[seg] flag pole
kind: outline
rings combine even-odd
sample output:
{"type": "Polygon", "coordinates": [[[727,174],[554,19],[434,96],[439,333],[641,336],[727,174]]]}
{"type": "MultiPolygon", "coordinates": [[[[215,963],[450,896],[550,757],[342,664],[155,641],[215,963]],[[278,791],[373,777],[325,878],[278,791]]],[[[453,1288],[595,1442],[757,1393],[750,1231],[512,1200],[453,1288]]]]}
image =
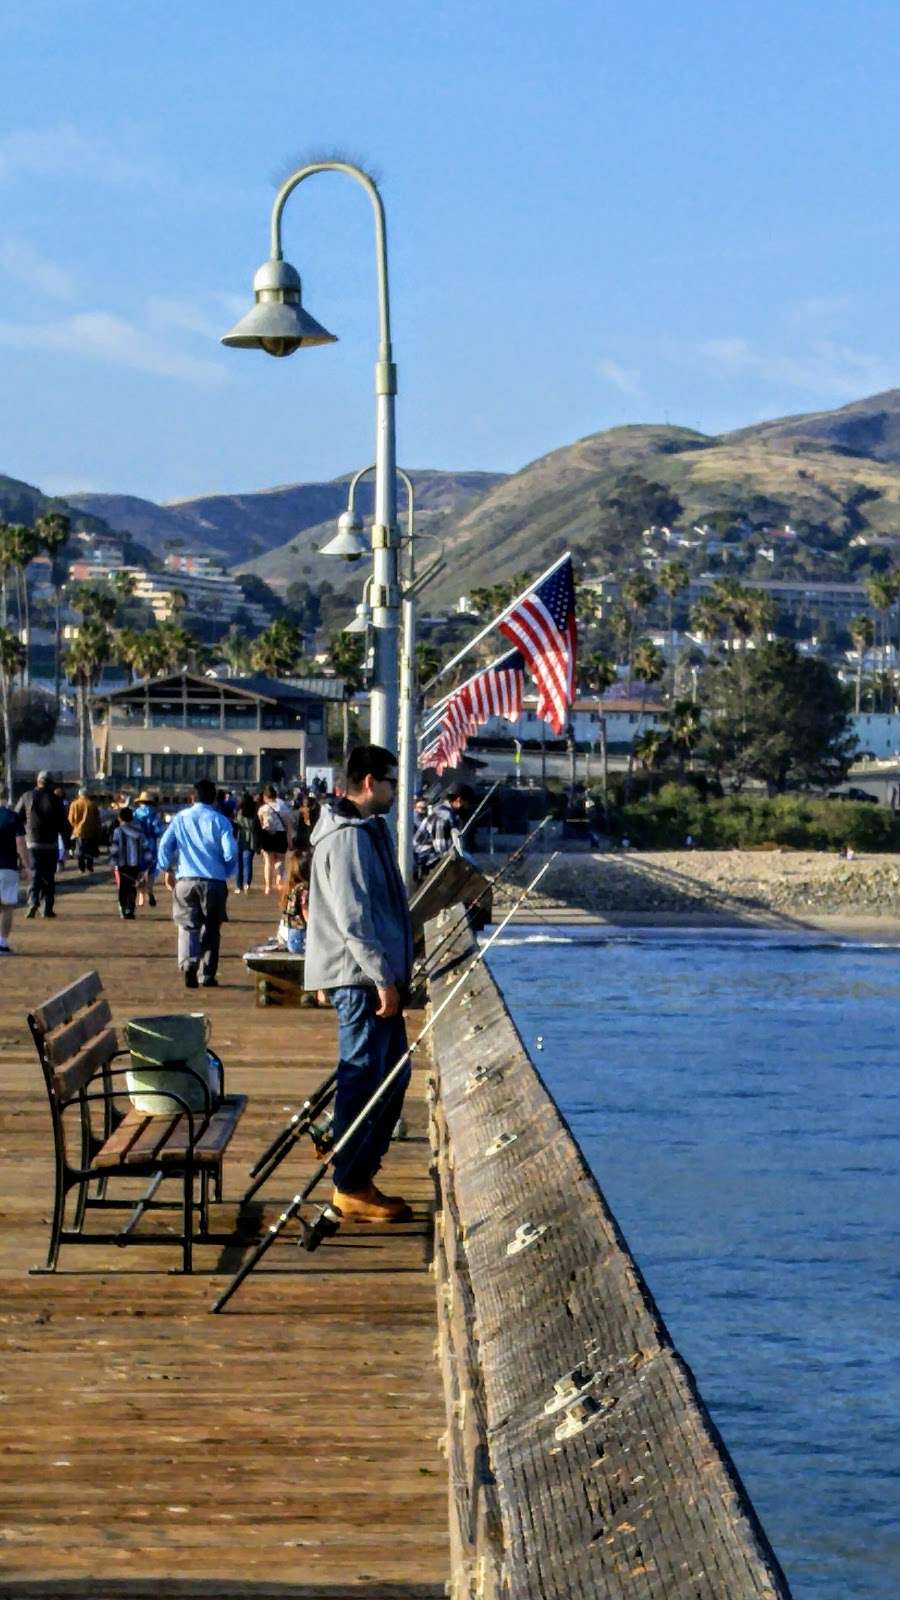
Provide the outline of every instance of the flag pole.
{"type": "Polygon", "coordinates": [[[571,551],[566,551],[540,575],[534,580],[494,619],[472,639],[447,663],[422,686],[420,692],[424,693],[464,658],[469,652],[506,619],[520,602],[537,587],[552,575],[571,555],[571,551]]]}

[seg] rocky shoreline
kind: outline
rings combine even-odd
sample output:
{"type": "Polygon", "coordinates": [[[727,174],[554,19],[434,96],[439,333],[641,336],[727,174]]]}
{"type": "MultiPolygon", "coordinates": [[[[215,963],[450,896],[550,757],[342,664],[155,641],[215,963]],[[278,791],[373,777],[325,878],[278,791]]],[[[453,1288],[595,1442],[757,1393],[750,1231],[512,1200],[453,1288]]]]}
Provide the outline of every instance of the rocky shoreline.
{"type": "MultiPolygon", "coordinates": [[[[607,922],[700,919],[724,925],[791,920],[804,922],[872,920],[900,926],[900,855],[864,855],[848,860],[822,852],[778,851],[635,851],[560,855],[531,902],[530,915],[562,922],[566,913],[607,922]]],[[[513,903],[513,885],[523,886],[534,874],[543,858],[532,854],[495,891],[495,913],[501,914],[513,903]]],[[[499,866],[497,859],[481,858],[481,864],[489,874],[499,866]]]]}

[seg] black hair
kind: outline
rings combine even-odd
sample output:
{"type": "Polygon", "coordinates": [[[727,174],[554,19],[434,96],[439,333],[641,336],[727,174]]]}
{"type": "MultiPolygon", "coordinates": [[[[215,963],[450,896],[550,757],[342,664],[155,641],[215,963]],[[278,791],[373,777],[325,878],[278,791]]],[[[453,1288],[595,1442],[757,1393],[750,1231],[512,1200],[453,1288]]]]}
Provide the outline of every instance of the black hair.
{"type": "Polygon", "coordinates": [[[216,797],[216,786],[213,780],[209,778],[202,778],[197,780],[193,786],[193,791],[200,803],[211,805],[215,803],[216,797]]]}
{"type": "Polygon", "coordinates": [[[133,820],[133,811],[128,807],[122,807],[118,813],[118,821],[127,823],[133,820]]]}
{"type": "Polygon", "coordinates": [[[349,754],[346,767],[346,784],[348,790],[359,791],[367,775],[377,780],[382,780],[387,776],[390,769],[398,768],[398,757],[386,748],[372,744],[353,747],[349,754]]]}

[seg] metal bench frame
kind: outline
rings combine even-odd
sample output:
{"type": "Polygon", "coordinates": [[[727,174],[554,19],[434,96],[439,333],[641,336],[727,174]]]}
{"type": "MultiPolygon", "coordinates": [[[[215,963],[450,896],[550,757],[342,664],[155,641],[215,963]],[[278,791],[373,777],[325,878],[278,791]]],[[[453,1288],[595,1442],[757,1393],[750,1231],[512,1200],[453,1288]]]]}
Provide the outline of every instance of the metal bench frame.
{"type": "Polygon", "coordinates": [[[210,1177],[215,1200],[221,1200],[223,1154],[245,1106],[245,1097],[224,1095],[224,1067],[219,1057],[210,1051],[219,1073],[220,1095],[215,1105],[205,1080],[185,1062],[172,1062],[173,1069],[190,1074],[200,1084],[204,1098],[204,1112],[195,1112],[177,1091],[154,1090],[172,1102],[172,1112],[156,1117],[145,1116],[135,1139],[122,1152],[99,1163],[108,1144],[134,1111],[122,1104],[123,1088],[115,1083],[130,1069],[112,1063],[130,1052],[120,1047],[98,972],[90,972],[28,1014],[28,1022],[43,1073],[50,1108],[55,1164],[54,1201],[47,1261],[32,1272],[55,1272],[62,1244],[181,1244],[183,1273],[192,1272],[192,1244],[209,1236],[210,1177]],[[174,1205],[182,1210],[181,1232],[134,1232],[141,1218],[149,1209],[172,1209],[174,1205]],[[113,1231],[83,1231],[88,1210],[123,1210],[131,1211],[123,1227],[113,1231]],[[140,1198],[107,1195],[108,1181],[117,1177],[149,1179],[140,1198]],[[218,1109],[226,1109],[233,1124],[211,1149],[203,1146],[218,1109]],[[182,1185],[181,1202],[155,1200],[156,1192],[165,1178],[176,1178],[182,1185]],[[71,1226],[64,1226],[68,1195],[73,1188],[77,1190],[71,1226]],[[133,1146],[145,1140],[147,1156],[129,1159],[133,1146]],[[93,1104],[103,1106],[102,1129],[94,1123],[93,1104]],[[176,1134],[179,1143],[166,1154],[166,1144],[176,1134]],[[195,1205],[200,1231],[193,1232],[195,1205]],[[195,1182],[199,1177],[199,1195],[195,1201],[195,1182]]]}

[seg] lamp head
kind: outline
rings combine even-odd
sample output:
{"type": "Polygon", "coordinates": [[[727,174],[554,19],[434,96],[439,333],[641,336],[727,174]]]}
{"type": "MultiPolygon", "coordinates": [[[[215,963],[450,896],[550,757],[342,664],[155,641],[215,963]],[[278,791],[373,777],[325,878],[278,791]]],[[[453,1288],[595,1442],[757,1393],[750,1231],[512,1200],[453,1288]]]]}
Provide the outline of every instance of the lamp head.
{"type": "Polygon", "coordinates": [[[254,307],[220,340],[227,347],[261,349],[276,357],[289,355],[301,347],[336,342],[336,338],[313,319],[303,308],[301,302],[301,279],[295,269],[285,261],[272,259],[263,264],[255,274],[253,285],[255,298],[254,307]]]}
{"type": "Polygon", "coordinates": [[[338,518],[338,530],[334,537],[320,549],[320,554],[328,556],[337,556],[349,561],[356,561],[369,552],[369,547],[363,535],[363,520],[356,511],[345,510],[338,518]]]}
{"type": "Polygon", "coordinates": [[[342,631],[351,634],[365,634],[371,625],[372,619],[371,609],[367,601],[363,600],[357,607],[354,618],[342,631]]]}

